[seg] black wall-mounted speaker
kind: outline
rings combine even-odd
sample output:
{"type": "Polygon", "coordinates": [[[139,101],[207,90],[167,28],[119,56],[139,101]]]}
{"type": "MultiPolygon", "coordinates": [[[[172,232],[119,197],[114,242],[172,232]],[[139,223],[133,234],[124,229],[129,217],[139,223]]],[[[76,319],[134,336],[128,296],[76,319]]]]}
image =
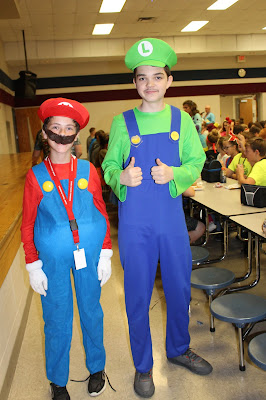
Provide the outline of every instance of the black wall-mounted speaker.
{"type": "Polygon", "coordinates": [[[20,77],[15,82],[15,96],[17,97],[30,99],[35,97],[36,92],[36,88],[37,76],[36,74],[29,71],[20,71],[19,73],[20,77]]]}

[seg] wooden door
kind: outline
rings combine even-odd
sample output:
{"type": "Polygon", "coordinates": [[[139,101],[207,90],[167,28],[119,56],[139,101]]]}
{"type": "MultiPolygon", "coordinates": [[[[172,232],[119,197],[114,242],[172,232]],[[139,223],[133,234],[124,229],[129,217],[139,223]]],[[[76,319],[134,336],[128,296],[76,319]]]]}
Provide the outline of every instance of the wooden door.
{"type": "Polygon", "coordinates": [[[18,139],[19,152],[32,152],[34,146],[35,140],[37,133],[41,128],[41,122],[37,114],[38,107],[34,107],[28,108],[15,109],[16,124],[18,139]]]}
{"type": "Polygon", "coordinates": [[[253,100],[251,99],[240,99],[239,106],[239,117],[242,118],[243,118],[245,124],[248,124],[249,122],[253,122],[253,112],[252,105],[253,100]]]}

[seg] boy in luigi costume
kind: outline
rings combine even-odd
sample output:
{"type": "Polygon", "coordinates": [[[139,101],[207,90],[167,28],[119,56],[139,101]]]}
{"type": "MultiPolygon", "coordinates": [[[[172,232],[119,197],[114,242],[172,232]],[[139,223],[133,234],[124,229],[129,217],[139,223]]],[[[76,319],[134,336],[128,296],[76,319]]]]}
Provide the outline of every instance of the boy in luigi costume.
{"type": "Polygon", "coordinates": [[[102,165],[106,182],[110,185],[119,200],[119,220],[118,239],[121,263],[124,269],[124,283],[126,307],[133,360],[136,370],[134,384],[135,393],[143,397],[151,397],[155,389],[152,376],[153,363],[151,334],[149,324],[149,307],[158,263],[160,259],[161,274],[167,306],[166,352],[169,362],[183,366],[198,374],[206,375],[212,371],[211,365],[189,349],[190,338],[188,330],[189,318],[188,311],[190,299],[190,278],[192,266],[192,260],[189,239],[182,206],[182,194],[199,176],[205,160],[205,155],[193,122],[188,114],[164,103],[164,94],[174,80],[169,69],[178,62],[174,50],[164,41],[152,37],[138,41],[130,48],[125,57],[126,66],[135,72],[133,81],[142,101],[139,106],[115,117],[111,127],[108,151],[102,165]]]}
{"type": "Polygon", "coordinates": [[[69,354],[72,336],[73,312],[73,299],[70,272],[73,276],[86,356],[86,365],[90,373],[88,387],[89,396],[96,396],[102,393],[106,386],[105,373],[105,351],[103,343],[103,313],[100,303],[101,287],[110,278],[112,250],[108,217],[102,195],[101,184],[96,169],[87,161],[78,159],[71,154],[72,145],[80,130],[86,126],[89,120],[89,113],[83,105],[74,100],[62,98],[47,99],[39,108],[38,114],[43,123],[43,134],[50,146],[50,153],[43,162],[30,169],[26,177],[23,203],[22,236],[26,258],[26,267],[33,290],[41,295],[43,312],[45,339],[46,373],[50,382],[51,396],[53,400],[71,400],[66,387],[69,371],[69,354]]]}

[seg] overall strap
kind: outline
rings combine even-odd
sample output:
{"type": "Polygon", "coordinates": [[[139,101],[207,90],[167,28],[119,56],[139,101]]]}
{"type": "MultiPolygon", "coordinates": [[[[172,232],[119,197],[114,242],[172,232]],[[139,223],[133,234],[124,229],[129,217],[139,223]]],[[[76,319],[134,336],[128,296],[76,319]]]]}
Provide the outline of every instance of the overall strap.
{"type": "Polygon", "coordinates": [[[41,163],[36,165],[37,166],[32,167],[32,170],[42,191],[44,193],[45,193],[43,189],[43,183],[47,181],[51,181],[51,178],[45,166],[44,162],[41,163]]]}
{"type": "Polygon", "coordinates": [[[179,108],[172,106],[171,107],[171,128],[170,132],[177,131],[179,134],[180,136],[181,126],[181,112],[179,108]]]}
{"type": "Polygon", "coordinates": [[[123,113],[124,118],[127,129],[129,135],[130,141],[132,137],[132,136],[139,135],[141,135],[140,134],[136,119],[133,109],[132,109],[123,113]]]}
{"type": "Polygon", "coordinates": [[[89,180],[90,168],[90,162],[86,160],[78,159],[77,162],[77,168],[76,181],[77,181],[82,178],[89,180]]]}

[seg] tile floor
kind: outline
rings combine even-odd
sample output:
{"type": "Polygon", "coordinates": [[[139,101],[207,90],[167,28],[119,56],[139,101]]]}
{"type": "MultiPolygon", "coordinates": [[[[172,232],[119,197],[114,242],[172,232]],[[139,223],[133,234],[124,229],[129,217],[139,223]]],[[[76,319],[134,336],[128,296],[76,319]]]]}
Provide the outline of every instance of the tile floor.
{"type": "MultiPolygon", "coordinates": [[[[245,348],[246,372],[240,372],[238,366],[237,332],[231,324],[216,320],[216,333],[209,333],[209,315],[207,298],[201,290],[192,289],[192,295],[190,321],[191,347],[208,360],[212,364],[214,369],[211,375],[204,377],[195,375],[186,370],[168,363],[165,354],[165,336],[166,306],[160,277],[157,276],[151,301],[150,320],[153,341],[154,363],[154,380],[156,388],[153,400],[266,400],[266,373],[250,362],[247,355],[246,342],[245,348]]],[[[101,301],[105,316],[105,344],[107,356],[106,370],[115,392],[108,386],[104,393],[99,397],[103,399],[130,400],[138,398],[133,389],[134,368],[130,351],[127,322],[125,311],[123,288],[123,273],[118,256],[116,214],[113,210],[110,215],[114,253],[112,261],[113,274],[110,280],[103,288],[101,301]]],[[[38,295],[34,292],[27,325],[13,381],[8,400],[46,400],[50,399],[48,382],[45,377],[43,324],[40,299],[38,295]]],[[[75,311],[70,366],[70,379],[82,380],[89,376],[85,366],[81,334],[77,309],[75,305],[75,311]]],[[[228,258],[218,265],[231,269],[238,274],[244,273],[246,266],[246,258],[241,250],[244,245],[231,234],[230,241],[230,253],[228,258]]],[[[69,382],[67,386],[72,400],[83,400],[88,398],[86,382],[81,383],[69,382]]],[[[260,283],[249,292],[266,297],[264,286],[266,281],[266,257],[263,251],[261,256],[262,274],[260,283]]],[[[220,251],[220,243],[211,238],[209,245],[212,256],[220,251]]],[[[266,331],[266,323],[262,322],[255,327],[250,336],[259,331],[266,331]]]]}

